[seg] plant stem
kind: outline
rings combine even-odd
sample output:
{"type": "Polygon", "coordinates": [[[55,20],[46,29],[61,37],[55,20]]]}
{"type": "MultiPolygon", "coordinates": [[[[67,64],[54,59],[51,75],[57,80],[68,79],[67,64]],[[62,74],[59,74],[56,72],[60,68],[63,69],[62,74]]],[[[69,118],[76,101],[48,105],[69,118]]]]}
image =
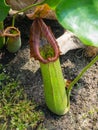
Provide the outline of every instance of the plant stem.
{"type": "Polygon", "coordinates": [[[2,36],[3,28],[4,30],[4,25],[2,24],[4,24],[2,20],[0,23],[0,50],[4,45],[5,41],[5,37],[2,36]]]}
{"type": "Polygon", "coordinates": [[[30,5],[20,10],[16,13],[13,15],[12,25],[13,27],[15,23],[15,19],[16,15],[22,12],[24,12],[32,8],[33,7],[43,4],[45,0],[42,1],[42,2],[30,5]]]}
{"type": "Polygon", "coordinates": [[[85,66],[78,76],[72,81],[67,91],[68,96],[70,96],[70,93],[73,87],[83,75],[94,63],[98,61],[98,55],[86,66],[85,66]]]}

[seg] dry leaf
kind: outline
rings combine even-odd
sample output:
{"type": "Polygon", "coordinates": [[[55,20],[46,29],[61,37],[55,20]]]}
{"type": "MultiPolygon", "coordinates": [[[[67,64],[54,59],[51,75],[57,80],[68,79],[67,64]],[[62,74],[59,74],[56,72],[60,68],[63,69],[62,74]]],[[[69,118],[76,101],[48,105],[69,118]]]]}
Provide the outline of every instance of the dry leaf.
{"type": "Polygon", "coordinates": [[[98,53],[98,47],[96,47],[88,46],[87,48],[86,46],[85,52],[85,56],[88,57],[92,57],[97,55],[98,53]]]}
{"type": "Polygon", "coordinates": [[[70,80],[66,80],[66,88],[70,88],[69,87],[72,81],[70,80]]]}
{"type": "Polygon", "coordinates": [[[42,5],[37,6],[33,13],[27,14],[27,17],[32,20],[36,18],[40,18],[38,17],[43,18],[48,18],[49,17],[50,18],[51,16],[53,20],[54,15],[54,13],[53,12],[47,4],[44,4],[42,5]],[[52,16],[53,16],[53,17],[52,17],[52,16]]]}

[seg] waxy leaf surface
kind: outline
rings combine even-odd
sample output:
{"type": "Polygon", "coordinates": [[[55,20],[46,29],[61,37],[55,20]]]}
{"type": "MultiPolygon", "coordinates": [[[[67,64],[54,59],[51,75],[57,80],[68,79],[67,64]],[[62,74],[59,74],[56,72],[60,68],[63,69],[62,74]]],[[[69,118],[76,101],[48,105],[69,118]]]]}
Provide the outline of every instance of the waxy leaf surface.
{"type": "Polygon", "coordinates": [[[10,10],[10,6],[7,5],[5,1],[6,0],[0,0],[0,22],[4,20],[8,14],[9,10],[10,10]]]}
{"type": "MultiPolygon", "coordinates": [[[[98,47],[98,0],[61,0],[58,5],[57,3],[55,9],[56,15],[58,20],[64,28],[69,30],[75,34],[85,45],[95,46],[98,47]]],[[[52,0],[50,5],[48,0],[48,4],[51,6],[52,4],[52,0]]]]}

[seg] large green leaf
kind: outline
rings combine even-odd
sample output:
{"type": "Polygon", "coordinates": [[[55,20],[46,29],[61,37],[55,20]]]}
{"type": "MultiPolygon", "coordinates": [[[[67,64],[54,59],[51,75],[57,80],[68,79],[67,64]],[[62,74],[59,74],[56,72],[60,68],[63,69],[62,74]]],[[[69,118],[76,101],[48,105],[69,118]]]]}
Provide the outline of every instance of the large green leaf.
{"type": "Polygon", "coordinates": [[[5,2],[5,0],[0,0],[0,22],[4,20],[6,17],[10,9],[10,8],[5,2]]]}
{"type": "Polygon", "coordinates": [[[58,5],[57,5],[55,9],[58,21],[63,25],[63,27],[69,30],[75,34],[76,34],[76,35],[83,43],[87,45],[94,46],[98,47],[98,0],[63,0],[61,1],[60,1],[58,5]]]}

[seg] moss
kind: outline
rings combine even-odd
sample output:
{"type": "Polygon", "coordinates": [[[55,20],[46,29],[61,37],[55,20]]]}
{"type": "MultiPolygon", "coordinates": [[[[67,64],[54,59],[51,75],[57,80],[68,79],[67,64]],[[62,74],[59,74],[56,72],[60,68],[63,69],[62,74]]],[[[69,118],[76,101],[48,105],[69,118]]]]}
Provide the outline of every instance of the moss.
{"type": "MultiPolygon", "coordinates": [[[[19,84],[19,83],[3,72],[0,75],[0,129],[8,130],[10,129],[15,130],[13,129],[25,130],[29,128],[34,129],[39,124],[43,121],[44,117],[42,111],[38,110],[36,110],[37,106],[34,102],[28,99],[26,94],[23,89],[19,84]]],[[[3,68],[1,64],[0,67],[1,70],[3,68]]]]}

